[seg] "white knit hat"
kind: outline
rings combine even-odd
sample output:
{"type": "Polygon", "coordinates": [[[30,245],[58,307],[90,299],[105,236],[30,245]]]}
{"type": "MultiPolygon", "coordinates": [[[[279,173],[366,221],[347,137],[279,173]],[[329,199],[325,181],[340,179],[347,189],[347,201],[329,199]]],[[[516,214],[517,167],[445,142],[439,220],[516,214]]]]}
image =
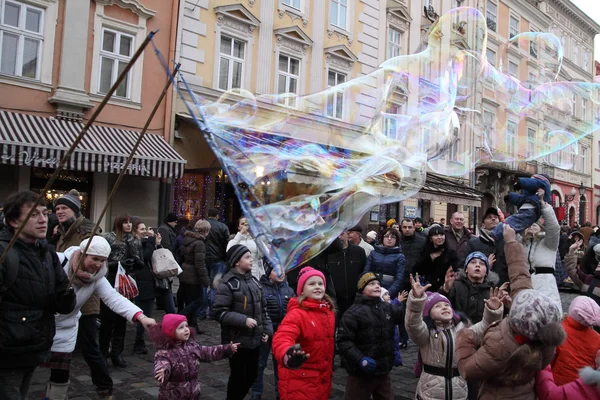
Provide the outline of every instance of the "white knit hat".
{"type": "MultiPolygon", "coordinates": [[[[101,236],[93,236],[91,239],[92,241],[85,255],[92,255],[104,257],[108,258],[111,252],[111,248],[108,242],[101,236]]],[[[81,252],[85,252],[84,251],[90,239],[86,239],[81,242],[80,247],[81,252]]]]}
{"type": "Polygon", "coordinates": [[[377,233],[375,231],[371,231],[369,232],[368,232],[366,236],[371,239],[374,240],[378,239],[377,238],[377,233]]]}

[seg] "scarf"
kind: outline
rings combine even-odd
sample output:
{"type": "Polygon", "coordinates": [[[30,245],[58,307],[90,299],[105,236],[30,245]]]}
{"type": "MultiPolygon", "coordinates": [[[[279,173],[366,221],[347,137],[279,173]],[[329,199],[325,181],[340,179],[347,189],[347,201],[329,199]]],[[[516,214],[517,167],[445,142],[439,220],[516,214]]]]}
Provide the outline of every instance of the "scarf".
{"type": "Polygon", "coordinates": [[[92,274],[83,270],[84,269],[79,268],[79,264],[81,255],[81,251],[77,250],[79,251],[75,251],[72,257],[69,261],[69,265],[68,276],[72,284],[79,287],[86,286],[100,279],[105,276],[106,270],[106,265],[99,269],[96,273],[92,274]]]}
{"type": "Polygon", "coordinates": [[[480,228],[480,235],[481,239],[489,243],[494,244],[495,244],[495,241],[494,237],[490,231],[484,228],[480,228]]]}

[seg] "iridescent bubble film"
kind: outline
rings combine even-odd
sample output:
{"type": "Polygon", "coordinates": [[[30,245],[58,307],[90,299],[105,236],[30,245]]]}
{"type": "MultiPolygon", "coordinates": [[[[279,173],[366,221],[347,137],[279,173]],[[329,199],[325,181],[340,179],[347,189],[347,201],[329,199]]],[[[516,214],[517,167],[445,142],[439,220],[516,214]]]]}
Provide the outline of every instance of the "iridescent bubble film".
{"type": "Polygon", "coordinates": [[[427,172],[463,177],[482,162],[509,162],[542,159],[562,168],[569,165],[555,156],[557,150],[573,147],[577,140],[598,129],[597,107],[599,100],[598,83],[556,82],[564,55],[558,38],[548,33],[522,33],[499,48],[496,60],[487,60],[487,28],[484,16],[476,8],[456,8],[439,18],[416,54],[391,58],[370,74],[344,82],[335,76],[328,76],[332,88],[302,97],[294,94],[256,95],[244,90],[226,91],[216,103],[200,97],[188,88],[181,96],[212,149],[229,175],[258,246],[277,268],[288,270],[304,264],[322,251],[342,232],[358,223],[362,216],[376,205],[400,201],[415,195],[423,186],[427,172]],[[375,118],[365,117],[360,106],[372,88],[377,88],[375,118]],[[494,115],[482,113],[483,100],[495,105],[494,115]]]}

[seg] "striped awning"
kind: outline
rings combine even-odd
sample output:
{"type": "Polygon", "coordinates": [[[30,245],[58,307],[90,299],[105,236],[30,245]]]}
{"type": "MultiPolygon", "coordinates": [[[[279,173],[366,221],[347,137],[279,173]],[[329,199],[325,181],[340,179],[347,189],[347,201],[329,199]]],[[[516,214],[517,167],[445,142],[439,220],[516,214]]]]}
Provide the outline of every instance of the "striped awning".
{"type": "MultiPolygon", "coordinates": [[[[53,168],[56,167],[83,127],[81,123],[49,117],[43,117],[0,110],[0,162],[6,164],[53,168]]],[[[139,135],[138,132],[97,125],[93,125],[73,153],[65,168],[71,170],[94,172],[120,173],[139,135]]],[[[127,170],[127,174],[160,178],[182,178],[186,161],[167,143],[163,136],[146,133],[132,161],[127,170]]]]}

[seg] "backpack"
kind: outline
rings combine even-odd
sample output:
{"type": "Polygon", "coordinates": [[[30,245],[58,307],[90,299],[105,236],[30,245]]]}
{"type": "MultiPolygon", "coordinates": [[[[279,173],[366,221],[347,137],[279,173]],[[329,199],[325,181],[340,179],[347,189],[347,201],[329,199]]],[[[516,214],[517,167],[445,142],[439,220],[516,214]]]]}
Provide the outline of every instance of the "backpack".
{"type": "MultiPolygon", "coordinates": [[[[5,277],[0,285],[0,304],[2,301],[2,297],[15,282],[17,277],[20,266],[20,260],[18,254],[14,248],[10,248],[7,257],[3,265],[8,266],[5,277]]],[[[8,246],[8,242],[4,241],[0,241],[0,250],[2,250],[1,255],[5,250],[8,246]]]]}

